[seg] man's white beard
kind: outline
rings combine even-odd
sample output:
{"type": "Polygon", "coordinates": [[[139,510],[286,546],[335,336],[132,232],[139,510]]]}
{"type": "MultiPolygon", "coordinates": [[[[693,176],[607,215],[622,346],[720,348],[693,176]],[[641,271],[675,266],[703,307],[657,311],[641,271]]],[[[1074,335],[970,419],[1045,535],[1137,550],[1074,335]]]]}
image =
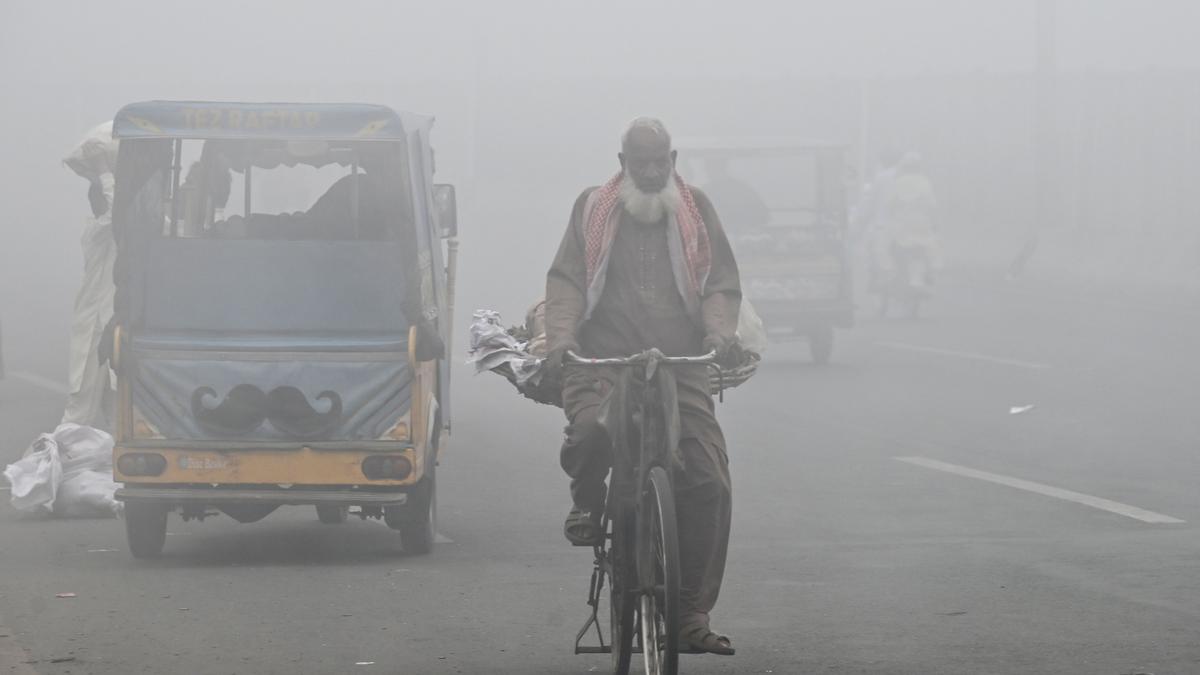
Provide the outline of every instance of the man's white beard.
{"type": "Polygon", "coordinates": [[[627,173],[622,179],[619,190],[619,198],[624,208],[635,221],[644,225],[659,223],[665,215],[677,212],[682,204],[682,198],[674,176],[668,179],[666,187],[660,192],[644,192],[638,188],[632,178],[627,173]]]}

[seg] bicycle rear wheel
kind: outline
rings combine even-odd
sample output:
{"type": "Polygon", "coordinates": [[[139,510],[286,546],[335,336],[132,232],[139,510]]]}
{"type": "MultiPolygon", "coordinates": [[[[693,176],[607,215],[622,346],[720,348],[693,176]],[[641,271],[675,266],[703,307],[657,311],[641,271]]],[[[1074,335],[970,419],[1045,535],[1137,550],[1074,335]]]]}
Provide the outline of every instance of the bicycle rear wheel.
{"type": "Polygon", "coordinates": [[[678,666],[679,606],[680,565],[674,495],[667,472],[661,467],[651,467],[642,496],[637,547],[639,594],[639,619],[642,650],[646,675],[676,675],[678,666]]]}
{"type": "Polygon", "coordinates": [[[609,589],[611,654],[614,675],[628,675],[631,666],[635,628],[635,619],[637,578],[633,555],[634,550],[630,516],[619,511],[611,521],[612,537],[608,553],[609,559],[609,589]]]}

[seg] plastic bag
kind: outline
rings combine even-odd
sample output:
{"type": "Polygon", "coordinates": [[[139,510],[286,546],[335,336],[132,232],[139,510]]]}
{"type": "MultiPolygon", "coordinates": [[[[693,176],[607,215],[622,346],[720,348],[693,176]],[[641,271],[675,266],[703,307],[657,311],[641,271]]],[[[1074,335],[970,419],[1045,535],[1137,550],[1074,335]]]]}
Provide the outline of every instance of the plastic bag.
{"type": "Polygon", "coordinates": [[[63,517],[81,517],[120,514],[121,504],[113,498],[117,486],[112,477],[112,461],[113,439],[109,434],[95,428],[74,424],[63,424],[52,433],[41,435],[17,462],[6,467],[4,475],[12,486],[11,503],[17,510],[50,512],[63,517]]]}
{"type": "Polygon", "coordinates": [[[743,298],[741,302],[736,333],[739,343],[744,350],[761,357],[765,353],[767,346],[767,333],[763,322],[748,299],[743,298]]]}

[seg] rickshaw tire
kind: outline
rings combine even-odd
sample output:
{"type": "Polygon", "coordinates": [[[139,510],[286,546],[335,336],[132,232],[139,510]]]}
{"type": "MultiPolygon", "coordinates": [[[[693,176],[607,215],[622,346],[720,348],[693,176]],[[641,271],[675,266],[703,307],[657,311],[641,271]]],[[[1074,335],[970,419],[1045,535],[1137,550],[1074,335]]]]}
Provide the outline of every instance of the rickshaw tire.
{"type": "Polygon", "coordinates": [[[831,361],[834,348],[835,334],[832,326],[827,324],[818,326],[811,331],[809,335],[810,345],[810,351],[814,362],[819,365],[827,365],[831,361]]]}
{"type": "Polygon", "coordinates": [[[436,534],[436,473],[431,468],[416,489],[409,493],[410,504],[398,509],[385,508],[385,521],[391,528],[399,531],[402,545],[406,553],[414,555],[426,555],[432,551],[436,534]]]}
{"type": "Polygon", "coordinates": [[[129,548],[133,556],[140,559],[154,558],[160,555],[165,543],[167,521],[169,510],[166,505],[154,502],[131,501],[126,503],[124,510],[124,516],[129,548]]]}
{"type": "Polygon", "coordinates": [[[316,505],[315,507],[318,518],[322,524],[331,525],[341,524],[346,522],[348,515],[348,507],[344,506],[330,505],[316,505]]]}

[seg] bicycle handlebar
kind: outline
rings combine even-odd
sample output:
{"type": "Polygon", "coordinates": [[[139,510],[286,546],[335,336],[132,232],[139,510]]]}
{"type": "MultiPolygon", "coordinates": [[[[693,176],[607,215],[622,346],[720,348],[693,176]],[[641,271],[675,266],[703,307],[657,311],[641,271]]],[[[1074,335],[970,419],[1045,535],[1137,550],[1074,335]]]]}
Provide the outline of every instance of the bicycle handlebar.
{"type": "Polygon", "coordinates": [[[629,366],[642,365],[655,358],[659,363],[669,365],[697,365],[716,366],[717,353],[715,350],[700,356],[666,356],[656,349],[652,349],[641,353],[631,355],[627,357],[603,358],[584,357],[570,350],[565,353],[564,363],[591,366],[629,366]]]}

